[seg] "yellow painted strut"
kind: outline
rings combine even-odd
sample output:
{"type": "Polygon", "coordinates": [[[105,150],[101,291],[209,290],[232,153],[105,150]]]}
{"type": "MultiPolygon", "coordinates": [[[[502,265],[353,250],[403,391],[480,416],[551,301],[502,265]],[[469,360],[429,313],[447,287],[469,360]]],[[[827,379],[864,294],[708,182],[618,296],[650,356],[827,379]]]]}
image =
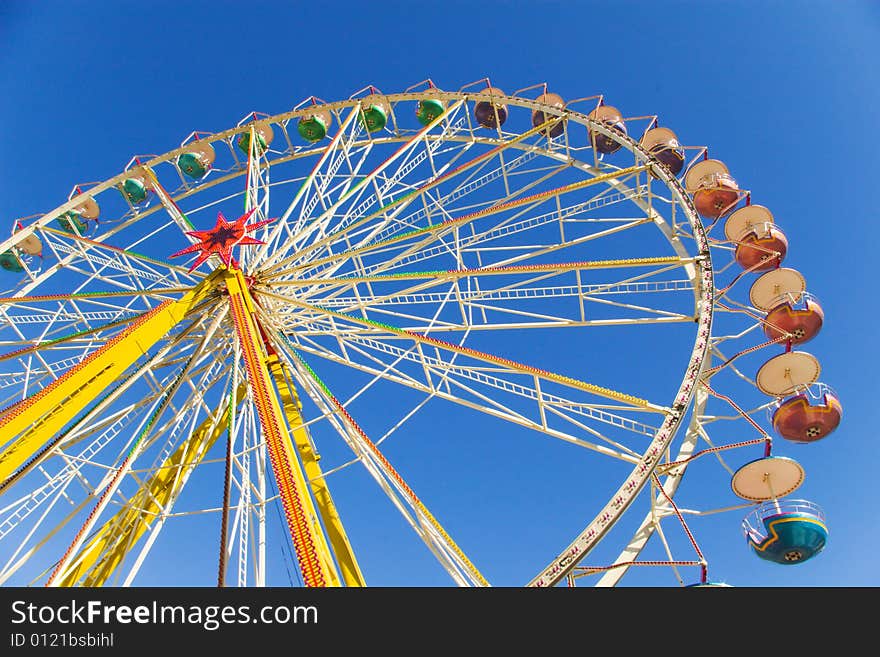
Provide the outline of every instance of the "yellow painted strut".
{"type": "Polygon", "coordinates": [[[278,489],[296,555],[306,586],[339,586],[340,580],[326,538],[323,532],[301,468],[295,454],[283,411],[267,366],[268,355],[265,350],[255,318],[255,307],[242,272],[236,269],[223,270],[229,295],[231,313],[245,362],[247,374],[278,489]]]}
{"type": "Polygon", "coordinates": [[[346,586],[365,586],[365,582],[318,462],[319,457],[314,450],[302,420],[301,407],[297,393],[289,382],[286,365],[274,354],[268,358],[269,369],[277,387],[283,407],[313,495],[339,566],[342,578],[346,586]]]}
{"type": "MultiPolygon", "coordinates": [[[[102,586],[109,580],[128,552],[150,528],[171,500],[175,499],[185,484],[189,473],[209,451],[226,427],[231,407],[226,404],[226,409],[219,419],[207,417],[187,440],[181,443],[173,453],[169,455],[152,477],[144,482],[127,505],[107,521],[82,548],[58,583],[59,586],[74,586],[82,578],[82,586],[102,586]]],[[[241,384],[236,392],[235,403],[239,403],[246,395],[246,384],[241,384]]]]}
{"type": "Polygon", "coordinates": [[[4,481],[33,456],[49,440],[135,362],[182,320],[193,307],[206,298],[215,286],[216,275],[211,275],[176,301],[165,301],[136,320],[131,325],[50,384],[12,407],[0,417],[0,481],[4,481]]]}

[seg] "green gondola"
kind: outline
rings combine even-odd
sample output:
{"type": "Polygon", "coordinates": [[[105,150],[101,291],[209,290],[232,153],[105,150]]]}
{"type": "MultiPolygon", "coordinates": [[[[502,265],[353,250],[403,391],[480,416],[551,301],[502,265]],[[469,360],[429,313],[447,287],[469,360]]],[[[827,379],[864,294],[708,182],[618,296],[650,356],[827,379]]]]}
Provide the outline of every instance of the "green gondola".
{"type": "Polygon", "coordinates": [[[23,272],[24,269],[19,259],[12,250],[9,250],[0,254],[0,268],[7,271],[18,273],[23,272]]]}
{"type": "Polygon", "coordinates": [[[416,111],[417,118],[423,126],[427,126],[438,117],[444,113],[445,109],[444,105],[441,101],[433,99],[427,99],[419,101],[416,111]]]}
{"type": "Polygon", "coordinates": [[[87,229],[87,224],[77,212],[70,211],[56,218],[56,222],[63,231],[74,234],[72,233],[84,234],[87,229]]]}

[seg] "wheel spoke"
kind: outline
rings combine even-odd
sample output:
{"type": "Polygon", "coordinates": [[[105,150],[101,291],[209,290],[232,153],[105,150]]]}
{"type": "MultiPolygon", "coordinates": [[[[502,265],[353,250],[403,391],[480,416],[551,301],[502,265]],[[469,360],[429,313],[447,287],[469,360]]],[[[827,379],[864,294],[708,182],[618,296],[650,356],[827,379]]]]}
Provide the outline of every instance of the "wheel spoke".
{"type": "Polygon", "coordinates": [[[539,132],[547,126],[554,124],[559,121],[555,119],[523,133],[518,137],[487,152],[447,173],[436,178],[409,194],[395,200],[349,225],[343,230],[331,233],[326,237],[311,244],[307,248],[296,255],[278,261],[265,271],[272,272],[292,262],[294,258],[299,258],[325,245],[331,241],[339,238],[341,234],[348,232],[368,223],[373,219],[404,203],[409,203],[453,177],[495,156],[498,152],[539,132]]]}
{"type": "Polygon", "coordinates": [[[463,584],[488,586],[488,582],[484,578],[427,508],[421,500],[391,465],[375,444],[368,437],[339,401],[296,351],[290,348],[287,340],[282,340],[282,344],[290,349],[291,365],[300,372],[303,379],[306,373],[311,380],[310,387],[313,383],[331,409],[343,419],[350,432],[346,432],[352,451],[360,456],[363,462],[368,461],[373,465],[375,474],[381,474],[385,483],[377,481],[386,492],[388,483],[396,491],[402,501],[410,507],[417,524],[412,526],[435,554],[441,557],[441,562],[451,563],[455,569],[447,568],[456,580],[463,584]]]}
{"type": "Polygon", "coordinates": [[[428,345],[464,355],[489,363],[506,367],[517,372],[533,375],[541,379],[564,385],[616,401],[625,403],[641,409],[665,412],[663,408],[638,397],[562,375],[476,350],[463,347],[425,335],[405,330],[386,324],[358,317],[298,301],[288,300],[293,304],[317,314],[322,314],[362,326],[368,327],[410,339],[418,343],[428,345]]]}

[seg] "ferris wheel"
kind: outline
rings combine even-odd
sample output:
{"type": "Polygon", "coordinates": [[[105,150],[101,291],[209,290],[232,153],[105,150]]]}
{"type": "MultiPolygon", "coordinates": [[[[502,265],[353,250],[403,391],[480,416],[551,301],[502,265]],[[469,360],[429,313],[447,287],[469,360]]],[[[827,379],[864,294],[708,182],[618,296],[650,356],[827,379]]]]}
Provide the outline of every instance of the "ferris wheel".
{"type": "Polygon", "coordinates": [[[310,97],[282,114],[252,113],[222,132],[193,132],[170,153],[136,156],[109,181],[77,184],[58,208],[14,220],[11,233],[0,245],[0,583],[57,586],[162,583],[262,586],[282,576],[310,587],[447,583],[462,585],[613,585],[646,572],[670,572],[668,583],[713,585],[716,562],[700,546],[700,524],[724,518],[733,539],[758,559],[788,565],[806,562],[824,549],[829,532],[818,504],[791,496],[805,480],[804,467],[785,454],[792,443],[814,443],[834,431],[843,417],[839,397],[820,378],[819,360],[801,347],[822,328],[824,312],[799,271],[784,265],[789,243],[770,210],[706,146],[688,146],[655,115],[628,116],[598,95],[565,100],[542,83],[508,94],[485,79],[451,92],[428,80],[396,94],[368,87],[339,102],[310,97]]]}

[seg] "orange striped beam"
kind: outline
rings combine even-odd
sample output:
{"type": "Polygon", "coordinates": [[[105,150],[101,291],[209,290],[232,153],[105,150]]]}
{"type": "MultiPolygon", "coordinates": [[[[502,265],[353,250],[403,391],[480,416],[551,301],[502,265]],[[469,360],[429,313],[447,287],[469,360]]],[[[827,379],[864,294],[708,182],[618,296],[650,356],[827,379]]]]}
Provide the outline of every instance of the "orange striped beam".
{"type": "Polygon", "coordinates": [[[334,284],[343,285],[362,282],[381,282],[401,280],[448,280],[473,276],[480,276],[543,273],[559,273],[597,269],[604,269],[678,264],[683,265],[694,262],[695,258],[682,258],[675,256],[668,257],[651,257],[622,259],[539,264],[424,271],[362,276],[344,276],[321,279],[298,279],[286,281],[272,281],[267,283],[272,287],[310,287],[320,284],[334,284]]]}
{"type": "Polygon", "coordinates": [[[255,308],[242,272],[236,269],[228,269],[225,274],[232,316],[245,362],[248,381],[251,387],[263,435],[297,560],[306,586],[313,587],[339,586],[339,578],[312,500],[309,495],[305,478],[295,454],[283,412],[267,367],[267,357],[255,318],[255,308]]]}

